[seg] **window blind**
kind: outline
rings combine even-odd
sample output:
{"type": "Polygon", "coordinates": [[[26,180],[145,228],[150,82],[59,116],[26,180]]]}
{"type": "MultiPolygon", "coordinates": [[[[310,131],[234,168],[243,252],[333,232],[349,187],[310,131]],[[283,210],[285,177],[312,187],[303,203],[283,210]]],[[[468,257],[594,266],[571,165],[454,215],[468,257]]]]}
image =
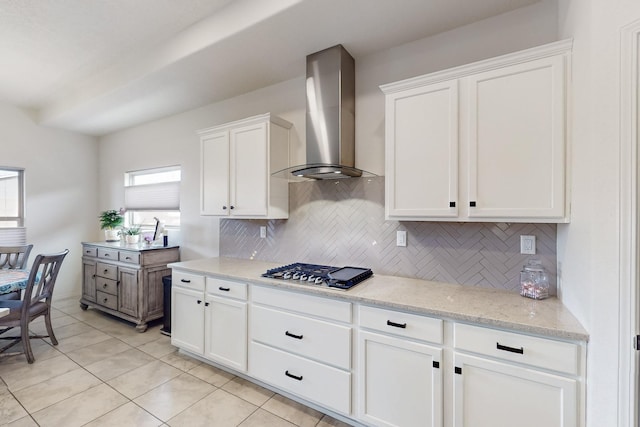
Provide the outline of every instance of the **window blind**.
{"type": "Polygon", "coordinates": [[[153,211],[159,210],[168,211],[180,209],[180,182],[164,182],[162,183],[128,186],[124,188],[125,208],[128,210],[133,210],[140,211],[144,210],[153,211]]]}
{"type": "Polygon", "coordinates": [[[8,227],[6,228],[0,228],[0,246],[17,246],[26,245],[26,227],[8,227]]]}

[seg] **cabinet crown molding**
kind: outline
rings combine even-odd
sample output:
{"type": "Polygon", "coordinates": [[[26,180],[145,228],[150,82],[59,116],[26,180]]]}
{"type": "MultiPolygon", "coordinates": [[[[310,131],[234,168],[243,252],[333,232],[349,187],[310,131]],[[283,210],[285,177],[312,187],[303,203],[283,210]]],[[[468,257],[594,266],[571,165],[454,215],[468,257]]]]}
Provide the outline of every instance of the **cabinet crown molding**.
{"type": "Polygon", "coordinates": [[[397,92],[447,80],[462,78],[475,73],[487,71],[497,68],[557,55],[568,54],[572,51],[573,38],[563,40],[483,60],[410,78],[378,86],[384,94],[392,94],[397,92]]]}
{"type": "Polygon", "coordinates": [[[268,121],[278,125],[289,130],[293,125],[293,124],[270,113],[265,113],[259,115],[253,116],[238,120],[202,129],[195,131],[199,136],[213,132],[217,132],[246,125],[261,123],[268,121]]]}

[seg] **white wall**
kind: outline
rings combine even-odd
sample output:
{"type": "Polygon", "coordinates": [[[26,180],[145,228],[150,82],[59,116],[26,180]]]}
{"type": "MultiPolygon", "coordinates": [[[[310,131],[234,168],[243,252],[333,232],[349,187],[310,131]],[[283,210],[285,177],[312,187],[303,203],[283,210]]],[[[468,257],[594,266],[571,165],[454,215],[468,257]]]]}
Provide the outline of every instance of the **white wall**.
{"type": "MultiPolygon", "coordinates": [[[[125,171],[168,165],[181,164],[183,173],[181,192],[181,213],[182,221],[181,256],[183,260],[218,255],[218,219],[211,217],[201,217],[198,212],[199,188],[199,144],[195,130],[269,111],[293,123],[293,141],[290,152],[291,165],[305,163],[305,108],[304,75],[300,77],[241,96],[102,137],[99,144],[100,173],[99,178],[100,209],[121,207],[123,202],[123,175],[125,171]]],[[[557,24],[555,0],[545,0],[540,3],[433,37],[417,41],[362,58],[356,58],[356,166],[378,174],[384,175],[384,97],[378,85],[546,43],[557,39],[557,24]]]]}
{"type": "Polygon", "coordinates": [[[590,334],[588,357],[588,392],[587,415],[588,427],[623,425],[624,418],[617,419],[618,401],[618,363],[620,351],[630,351],[631,337],[619,343],[620,241],[619,227],[620,207],[620,40],[622,27],[640,18],[640,3],[630,0],[561,0],[559,4],[559,28],[562,35],[574,37],[573,61],[572,132],[572,207],[571,224],[560,226],[558,233],[558,257],[561,273],[560,294],[563,301],[579,319],[590,334]]]}
{"type": "MultiPolygon", "coordinates": [[[[300,78],[256,91],[249,94],[194,110],[106,136],[100,139],[99,148],[100,170],[99,179],[100,209],[117,208],[123,206],[123,175],[126,171],[173,165],[182,165],[181,200],[181,239],[177,243],[181,245],[181,260],[218,256],[218,242],[219,222],[216,217],[199,216],[199,178],[200,174],[199,153],[199,141],[196,130],[269,111],[296,123],[304,122],[304,80],[300,78]]],[[[293,129],[294,146],[299,146],[297,130],[293,129]]]]}
{"type": "Polygon", "coordinates": [[[69,132],[39,126],[23,111],[5,104],[0,104],[0,165],[25,168],[26,205],[25,221],[28,242],[34,245],[30,259],[31,263],[38,253],[58,252],[68,248],[70,252],[63,264],[55,290],[56,297],[79,296],[81,291],[81,241],[96,239],[97,209],[97,142],[95,138],[69,132]]]}

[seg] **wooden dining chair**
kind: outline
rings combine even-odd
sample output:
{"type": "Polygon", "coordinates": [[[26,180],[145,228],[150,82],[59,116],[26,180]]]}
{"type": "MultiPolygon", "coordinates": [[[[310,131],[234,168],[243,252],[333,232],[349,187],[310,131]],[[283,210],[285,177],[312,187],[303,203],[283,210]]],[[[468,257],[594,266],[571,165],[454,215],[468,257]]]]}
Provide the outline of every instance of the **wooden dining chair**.
{"type": "Polygon", "coordinates": [[[8,339],[12,341],[0,349],[0,356],[6,356],[19,354],[23,352],[4,353],[10,348],[21,341],[28,363],[33,363],[35,359],[31,347],[30,338],[49,338],[54,346],[58,344],[53,331],[50,315],[52,297],[54,288],[62,263],[69,250],[58,253],[52,254],[38,254],[32,265],[23,300],[6,300],[0,301],[0,308],[10,308],[9,314],[0,318],[0,335],[16,327],[20,327],[20,336],[6,337],[0,336],[2,340],[8,339]],[[45,323],[48,335],[29,335],[29,323],[40,316],[44,316],[45,323]]]}
{"type": "MultiPolygon", "coordinates": [[[[26,269],[28,265],[28,261],[30,253],[34,245],[30,244],[29,245],[17,246],[0,246],[0,269],[26,269]]],[[[0,295],[0,300],[19,300],[21,297],[21,291],[16,291],[6,294],[0,295]]]]}

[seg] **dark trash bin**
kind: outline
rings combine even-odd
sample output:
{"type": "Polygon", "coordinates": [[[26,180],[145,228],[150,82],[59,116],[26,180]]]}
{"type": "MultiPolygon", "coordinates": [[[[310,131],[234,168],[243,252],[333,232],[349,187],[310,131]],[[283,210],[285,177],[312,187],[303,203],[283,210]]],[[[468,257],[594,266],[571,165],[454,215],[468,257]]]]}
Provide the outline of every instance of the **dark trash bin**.
{"type": "Polygon", "coordinates": [[[171,298],[172,276],[168,275],[169,276],[163,276],[162,280],[163,284],[163,327],[160,331],[162,334],[170,336],[171,334],[171,298]]]}

